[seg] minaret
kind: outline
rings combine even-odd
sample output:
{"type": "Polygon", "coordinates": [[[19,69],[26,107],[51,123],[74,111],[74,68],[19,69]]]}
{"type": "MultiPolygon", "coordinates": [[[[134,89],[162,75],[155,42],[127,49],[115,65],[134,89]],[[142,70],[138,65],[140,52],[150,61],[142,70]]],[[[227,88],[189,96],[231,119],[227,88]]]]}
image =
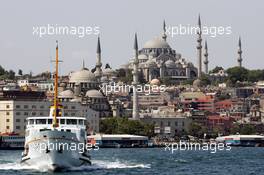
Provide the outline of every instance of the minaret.
{"type": "Polygon", "coordinates": [[[202,30],[201,25],[200,14],[198,18],[198,23],[199,31],[196,33],[198,34],[197,43],[198,44],[197,47],[198,65],[198,79],[201,78],[202,70],[202,39],[201,34],[202,36],[202,30]]]}
{"type": "Polygon", "coordinates": [[[164,19],[163,24],[163,32],[162,37],[166,42],[167,37],[166,32],[166,24],[164,19]]]}
{"type": "Polygon", "coordinates": [[[102,68],[101,57],[101,50],[100,41],[100,37],[98,37],[97,47],[96,60],[96,72],[95,70],[96,77],[99,77],[99,79],[102,75],[102,70],[101,66],[102,68]]]}
{"type": "Polygon", "coordinates": [[[204,61],[205,69],[205,73],[208,74],[208,62],[209,64],[208,57],[208,52],[207,41],[205,41],[205,51],[204,56],[205,60],[204,61]]]}
{"type": "Polygon", "coordinates": [[[134,120],[138,120],[139,119],[138,104],[137,88],[138,82],[138,66],[139,62],[138,57],[138,47],[137,38],[137,34],[135,34],[134,47],[134,52],[135,52],[134,54],[135,56],[133,64],[133,83],[132,81],[133,89],[133,111],[132,116],[134,120]]]}
{"type": "Polygon", "coordinates": [[[242,67],[242,59],[243,61],[242,56],[241,42],[241,38],[239,36],[238,49],[238,54],[239,56],[237,60],[238,62],[238,66],[241,67],[242,67]]]}

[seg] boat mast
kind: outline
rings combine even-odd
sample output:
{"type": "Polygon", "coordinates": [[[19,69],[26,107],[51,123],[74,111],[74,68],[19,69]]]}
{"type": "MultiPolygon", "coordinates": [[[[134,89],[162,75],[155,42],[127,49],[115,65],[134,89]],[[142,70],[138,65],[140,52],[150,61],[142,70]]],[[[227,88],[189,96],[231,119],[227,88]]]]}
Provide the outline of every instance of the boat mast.
{"type": "Polygon", "coordinates": [[[54,128],[58,127],[57,119],[58,109],[58,61],[59,63],[58,56],[58,41],[56,41],[56,52],[55,67],[56,67],[55,69],[54,84],[55,88],[54,86],[54,104],[53,119],[53,126],[54,128]]]}

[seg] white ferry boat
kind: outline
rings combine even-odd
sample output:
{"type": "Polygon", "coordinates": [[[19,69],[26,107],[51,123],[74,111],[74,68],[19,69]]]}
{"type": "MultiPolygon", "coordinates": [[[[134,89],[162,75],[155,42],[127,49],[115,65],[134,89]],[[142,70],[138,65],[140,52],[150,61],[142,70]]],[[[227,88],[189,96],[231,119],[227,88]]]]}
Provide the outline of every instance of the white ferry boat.
{"type": "Polygon", "coordinates": [[[229,144],[231,146],[251,147],[264,147],[264,136],[262,135],[242,135],[236,134],[238,135],[233,135],[217,137],[215,140],[218,143],[222,143],[229,144]]]}
{"type": "Polygon", "coordinates": [[[40,167],[45,168],[52,171],[56,171],[69,168],[82,166],[83,165],[90,165],[91,163],[90,157],[86,148],[86,133],[85,118],[81,117],[64,117],[63,106],[59,104],[58,97],[58,44],[56,50],[56,68],[55,79],[54,100],[54,104],[50,108],[50,115],[46,117],[28,117],[27,122],[24,151],[22,154],[22,158],[21,163],[40,167]]]}

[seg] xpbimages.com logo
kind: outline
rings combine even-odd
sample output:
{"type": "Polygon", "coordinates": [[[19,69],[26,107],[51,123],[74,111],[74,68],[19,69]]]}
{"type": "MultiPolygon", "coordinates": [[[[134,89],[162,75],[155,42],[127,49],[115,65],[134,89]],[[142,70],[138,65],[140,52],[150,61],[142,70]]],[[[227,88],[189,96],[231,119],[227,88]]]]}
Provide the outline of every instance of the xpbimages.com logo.
{"type": "Polygon", "coordinates": [[[208,151],[211,153],[215,153],[218,151],[229,151],[231,150],[231,146],[229,144],[219,143],[200,143],[184,142],[180,141],[179,143],[165,143],[165,151],[168,151],[172,153],[172,154],[176,151],[192,151],[190,150],[197,151],[208,151]]]}
{"type": "Polygon", "coordinates": [[[100,27],[98,26],[76,26],[60,25],[54,24],[56,25],[50,24],[46,24],[48,25],[37,26],[33,26],[33,30],[32,34],[41,38],[45,36],[58,35],[66,35],[77,36],[78,38],[82,38],[89,35],[98,35],[100,32],[100,27]]]}
{"type": "Polygon", "coordinates": [[[133,86],[135,85],[129,85],[123,84],[121,85],[114,83],[110,85],[107,84],[98,86],[100,87],[100,91],[106,94],[106,95],[110,94],[119,93],[128,93],[132,91],[136,91],[140,93],[144,93],[145,95],[149,95],[153,93],[160,93],[165,92],[166,88],[166,86],[164,85],[155,85],[147,84],[139,85],[133,86]]]}
{"type": "Polygon", "coordinates": [[[196,35],[196,34],[201,32],[203,35],[207,35],[210,37],[214,37],[212,38],[219,36],[228,35],[232,34],[232,27],[230,26],[201,26],[201,30],[198,26],[193,26],[189,24],[185,25],[179,24],[180,25],[172,26],[166,26],[166,34],[172,37],[179,35],[196,35]]]}

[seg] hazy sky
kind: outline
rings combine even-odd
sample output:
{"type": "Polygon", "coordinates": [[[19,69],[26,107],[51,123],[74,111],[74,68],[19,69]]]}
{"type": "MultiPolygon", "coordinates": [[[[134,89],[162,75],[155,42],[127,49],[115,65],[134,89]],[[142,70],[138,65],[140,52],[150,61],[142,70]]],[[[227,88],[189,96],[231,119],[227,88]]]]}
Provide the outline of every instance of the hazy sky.
{"type": "MultiPolygon", "coordinates": [[[[103,64],[108,63],[113,67],[117,68],[122,64],[126,63],[133,55],[133,46],[134,32],[138,33],[139,48],[141,48],[145,42],[161,34],[162,30],[162,23],[164,18],[168,26],[191,25],[195,26],[197,23],[197,17],[199,13],[201,14],[202,24],[208,26],[231,26],[232,34],[218,36],[214,38],[209,36],[202,36],[208,40],[209,56],[209,68],[215,67],[216,65],[226,67],[237,65],[237,46],[239,34],[242,38],[243,59],[243,65],[248,68],[264,68],[263,54],[264,48],[264,37],[263,33],[264,25],[264,5],[263,1],[237,0],[223,0],[219,1],[213,0],[187,0],[183,1],[169,0],[116,0],[70,1],[56,1],[52,0],[38,1],[1,1],[0,10],[0,19],[1,23],[0,32],[0,65],[7,69],[12,69],[16,71],[20,68],[27,74],[30,70],[35,74],[46,70],[51,71],[53,67],[49,60],[55,56],[55,40],[59,40],[60,46],[60,58],[64,61],[61,65],[61,69],[63,73],[67,73],[72,70],[76,70],[81,68],[83,58],[87,67],[90,69],[95,65],[97,35],[88,35],[82,38],[70,35],[55,35],[39,37],[33,34],[33,27],[40,26],[54,25],[61,26],[99,26],[101,39],[102,57],[103,64]]],[[[168,44],[185,58],[190,61],[196,64],[196,35],[177,35],[172,38],[168,36],[168,44]]]]}

